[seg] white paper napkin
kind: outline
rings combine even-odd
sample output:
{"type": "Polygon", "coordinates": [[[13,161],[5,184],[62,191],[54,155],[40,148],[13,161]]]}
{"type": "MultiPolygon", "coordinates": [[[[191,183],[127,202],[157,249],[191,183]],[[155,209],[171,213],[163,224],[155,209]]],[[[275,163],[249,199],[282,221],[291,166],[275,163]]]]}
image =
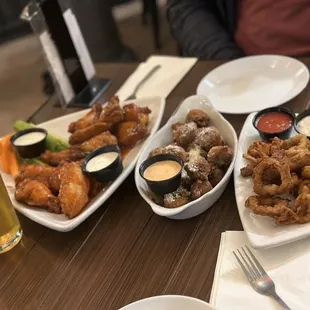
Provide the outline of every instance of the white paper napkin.
{"type": "MultiPolygon", "coordinates": [[[[217,310],[269,310],[278,310],[282,309],[272,298],[258,294],[251,287],[233,255],[232,251],[237,249],[246,244],[249,246],[248,240],[244,232],[226,232],[222,234],[221,242],[210,301],[210,302],[217,310]]],[[[257,251],[251,248],[252,251],[267,272],[274,281],[276,285],[276,290],[278,294],[288,305],[293,310],[310,310],[310,239],[308,238],[300,241],[275,248],[257,251]]]]}
{"type": "Polygon", "coordinates": [[[137,98],[145,97],[158,96],[166,98],[187,73],[194,65],[197,61],[197,58],[185,58],[165,56],[150,56],[146,62],[140,64],[134,72],[126,81],[117,93],[121,101],[125,99],[132,94],[134,89],[141,80],[149,73],[151,69],[157,65],[161,65],[161,67],[140,89],[137,94],[137,98]]]}

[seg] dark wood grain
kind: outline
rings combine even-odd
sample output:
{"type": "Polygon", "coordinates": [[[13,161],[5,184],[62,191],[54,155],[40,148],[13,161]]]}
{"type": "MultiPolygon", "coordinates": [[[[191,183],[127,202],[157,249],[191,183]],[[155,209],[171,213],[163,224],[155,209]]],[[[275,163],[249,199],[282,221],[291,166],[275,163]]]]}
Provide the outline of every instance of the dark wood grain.
{"type": "MultiPolygon", "coordinates": [[[[0,256],[0,309],[116,309],[138,299],[159,294],[183,294],[209,300],[221,234],[227,230],[242,230],[235,201],[233,180],[231,180],[226,190],[213,207],[198,217],[182,221],[175,221],[160,217],[152,213],[149,207],[139,195],[135,187],[132,173],[110,199],[89,218],[72,232],[64,233],[55,232],[39,225],[19,215],[24,231],[23,241],[13,250],[0,256]]],[[[167,121],[177,106],[188,96],[195,94],[196,88],[202,77],[222,62],[198,62],[167,99],[167,104],[162,124],[167,121]]],[[[112,78],[114,83],[100,101],[103,102],[113,95],[138,64],[105,64],[96,67],[100,75],[112,78]]],[[[55,106],[56,101],[53,97],[30,119],[34,122],[39,123],[61,115],[73,112],[77,109],[64,110],[55,106]]],[[[310,98],[310,92],[308,86],[302,93],[286,105],[298,112],[305,109],[310,98]]],[[[247,115],[223,115],[228,119],[239,134],[247,115]]],[[[310,60],[304,58],[303,62],[310,66],[310,60]]]]}

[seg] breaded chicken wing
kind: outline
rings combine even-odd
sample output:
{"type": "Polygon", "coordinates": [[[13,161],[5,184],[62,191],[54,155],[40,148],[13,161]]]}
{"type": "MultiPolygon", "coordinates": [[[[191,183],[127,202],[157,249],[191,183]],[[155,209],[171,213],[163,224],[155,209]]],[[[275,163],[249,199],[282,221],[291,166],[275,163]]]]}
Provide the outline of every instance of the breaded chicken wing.
{"type": "Polygon", "coordinates": [[[124,113],[122,109],[119,104],[119,97],[115,96],[111,98],[109,102],[103,109],[100,116],[100,120],[101,122],[110,123],[111,125],[115,125],[123,121],[124,119],[124,113]]]}
{"type": "Polygon", "coordinates": [[[134,121],[145,126],[147,126],[149,121],[149,116],[148,116],[151,112],[151,110],[147,107],[139,107],[136,105],[132,103],[133,104],[128,104],[123,107],[124,113],[124,121],[134,121]]]}
{"type": "Polygon", "coordinates": [[[81,150],[76,148],[69,148],[69,149],[58,152],[51,152],[50,150],[46,150],[40,157],[41,159],[47,163],[52,166],[57,166],[62,162],[70,162],[79,160],[85,157],[85,153],[81,150]]]}
{"type": "Polygon", "coordinates": [[[120,147],[121,146],[133,146],[147,135],[147,127],[136,122],[128,121],[130,122],[123,122],[117,125],[115,134],[119,142],[120,147]]]}
{"type": "Polygon", "coordinates": [[[118,142],[117,138],[108,131],[106,131],[82,143],[81,145],[77,146],[75,146],[84,152],[90,152],[95,150],[101,147],[108,145],[114,144],[118,144],[118,142]]]}
{"type": "Polygon", "coordinates": [[[65,214],[70,218],[74,217],[80,213],[87,203],[89,199],[88,195],[90,187],[90,183],[88,177],[84,175],[80,166],[78,163],[73,162],[64,165],[61,168],[60,176],[61,180],[61,184],[58,198],[59,198],[62,211],[65,214]]]}
{"type": "Polygon", "coordinates": [[[30,180],[26,179],[19,183],[16,189],[15,196],[16,200],[27,204],[31,206],[41,207],[46,209],[50,212],[57,213],[61,213],[60,203],[58,198],[51,193],[50,189],[46,185],[35,180],[30,180]]]}
{"type": "Polygon", "coordinates": [[[77,121],[70,124],[69,127],[68,131],[71,133],[75,132],[76,130],[83,129],[99,121],[99,118],[102,111],[102,105],[99,103],[95,103],[92,108],[90,112],[77,121]]]}
{"type": "Polygon", "coordinates": [[[112,127],[111,123],[102,122],[98,122],[96,123],[91,125],[85,128],[76,130],[70,137],[68,142],[72,145],[83,143],[85,141],[99,134],[108,130],[112,127]]]}
{"type": "Polygon", "coordinates": [[[29,165],[27,166],[22,168],[17,176],[16,175],[15,181],[17,185],[23,181],[27,179],[30,180],[35,180],[40,182],[47,186],[49,188],[50,188],[53,193],[57,194],[59,190],[60,186],[60,179],[59,172],[60,172],[59,168],[53,167],[49,167],[37,165],[29,165]]]}

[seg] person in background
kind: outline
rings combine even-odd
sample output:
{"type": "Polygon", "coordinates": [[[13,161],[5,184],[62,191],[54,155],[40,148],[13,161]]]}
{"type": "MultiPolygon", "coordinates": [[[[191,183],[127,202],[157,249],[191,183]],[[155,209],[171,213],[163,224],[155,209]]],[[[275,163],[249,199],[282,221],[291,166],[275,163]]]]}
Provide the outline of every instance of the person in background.
{"type": "Polygon", "coordinates": [[[167,14],[172,31],[181,49],[183,56],[193,56],[202,59],[217,59],[221,60],[238,58],[246,55],[269,54],[279,54],[293,56],[310,55],[310,0],[304,0],[181,0],[167,0],[167,14]]]}

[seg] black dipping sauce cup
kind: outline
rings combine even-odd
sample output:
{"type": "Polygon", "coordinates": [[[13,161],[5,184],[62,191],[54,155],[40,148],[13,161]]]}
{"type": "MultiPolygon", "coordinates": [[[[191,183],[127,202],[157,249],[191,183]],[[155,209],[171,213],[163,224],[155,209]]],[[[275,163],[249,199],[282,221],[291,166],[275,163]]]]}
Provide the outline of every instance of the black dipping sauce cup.
{"type": "MultiPolygon", "coordinates": [[[[299,114],[298,115],[295,119],[294,126],[296,132],[300,134],[304,134],[303,133],[299,131],[298,127],[298,123],[304,118],[308,116],[310,116],[310,109],[308,109],[299,114]]],[[[309,140],[310,138],[310,136],[306,136],[308,137],[309,140]]]]}
{"type": "Polygon", "coordinates": [[[295,119],[295,117],[294,113],[290,110],[286,108],[282,107],[274,107],[272,108],[268,108],[261,111],[256,114],[253,119],[253,125],[259,133],[262,139],[265,140],[270,140],[275,137],[277,137],[283,140],[289,138],[292,130],[295,119]],[[287,114],[291,117],[292,121],[291,125],[287,128],[281,131],[275,132],[267,132],[260,130],[257,126],[257,124],[260,118],[261,117],[265,114],[271,113],[274,112],[281,112],[287,114]]]}
{"type": "Polygon", "coordinates": [[[39,157],[46,149],[46,144],[45,144],[48,133],[45,129],[41,128],[30,128],[32,129],[28,129],[18,132],[12,136],[10,140],[12,144],[13,144],[16,150],[22,158],[32,158],[39,157]],[[18,138],[24,135],[33,132],[40,132],[45,134],[45,137],[41,140],[37,142],[32,144],[22,145],[16,145],[15,142],[18,138]]]}
{"type": "Polygon", "coordinates": [[[102,182],[107,182],[115,180],[122,172],[123,170],[123,165],[122,163],[120,150],[118,146],[116,145],[108,145],[103,147],[102,147],[90,153],[85,159],[82,164],[82,170],[87,174],[95,178],[97,181],[102,182]],[[111,164],[104,168],[100,170],[92,171],[88,171],[87,169],[87,165],[90,160],[95,157],[102,154],[106,153],[110,153],[111,152],[119,153],[117,157],[111,164]]]}
{"type": "Polygon", "coordinates": [[[140,175],[145,181],[149,187],[152,192],[159,195],[164,195],[175,191],[179,187],[181,183],[181,179],[182,169],[184,164],[182,159],[179,157],[174,155],[168,154],[160,154],[151,157],[145,160],[140,166],[139,171],[140,175]],[[157,162],[164,161],[169,161],[167,160],[174,161],[175,161],[179,163],[181,167],[180,172],[171,178],[165,180],[159,181],[155,181],[149,180],[144,177],[144,173],[148,167],[157,162]]]}

